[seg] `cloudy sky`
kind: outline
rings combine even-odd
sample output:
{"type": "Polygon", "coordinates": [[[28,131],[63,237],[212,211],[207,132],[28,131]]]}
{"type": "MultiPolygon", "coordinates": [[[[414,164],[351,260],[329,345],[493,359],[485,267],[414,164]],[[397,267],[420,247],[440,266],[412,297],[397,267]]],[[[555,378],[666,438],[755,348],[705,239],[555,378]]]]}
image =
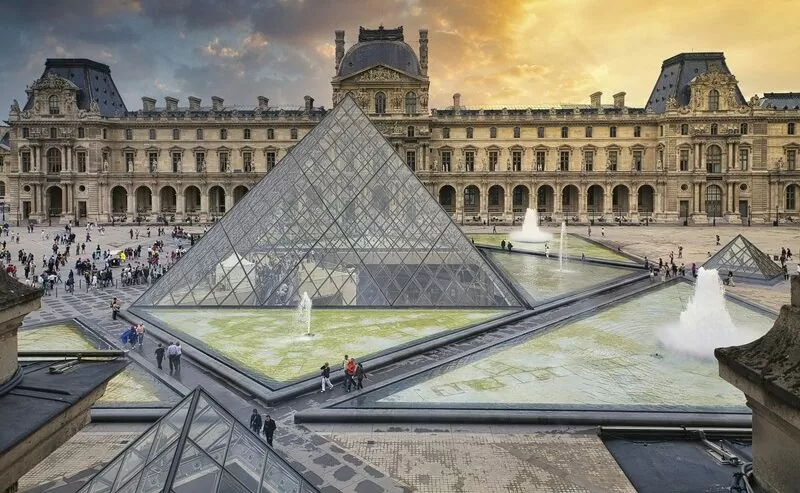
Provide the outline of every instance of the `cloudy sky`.
{"type": "Polygon", "coordinates": [[[506,105],[587,102],[589,94],[600,89],[609,102],[613,93],[626,90],[628,105],[643,106],[664,59],[683,51],[724,51],[746,97],[767,91],[800,91],[795,51],[800,43],[797,25],[800,3],[795,0],[770,0],[753,4],[750,0],[646,2],[635,0],[60,0],[0,0],[0,102],[3,116],[14,97],[25,103],[24,87],[40,76],[47,57],[89,58],[108,64],[129,109],[139,109],[142,95],[156,97],[163,105],[163,96],[179,97],[184,105],[188,95],[197,95],[207,103],[213,94],[225,98],[227,103],[254,104],[258,95],[265,95],[275,104],[302,104],[303,95],[310,94],[318,104],[330,106],[334,29],[346,29],[347,48],[356,40],[358,26],[405,26],[406,41],[418,51],[418,28],[428,27],[432,108],[452,104],[452,93],[461,92],[463,104],[506,105]]]}

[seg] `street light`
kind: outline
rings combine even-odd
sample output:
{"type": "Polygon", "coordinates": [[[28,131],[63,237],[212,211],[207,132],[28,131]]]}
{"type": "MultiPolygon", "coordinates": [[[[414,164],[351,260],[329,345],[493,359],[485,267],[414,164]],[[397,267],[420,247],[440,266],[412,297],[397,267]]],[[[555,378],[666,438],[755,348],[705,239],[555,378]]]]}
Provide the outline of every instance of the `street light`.
{"type": "Polygon", "coordinates": [[[752,215],[751,206],[748,201],[748,227],[752,226],[751,225],[751,219],[752,215]]]}
{"type": "Polygon", "coordinates": [[[779,206],[777,203],[775,207],[776,211],[776,216],[774,224],[776,227],[779,226],[779,206]]]}

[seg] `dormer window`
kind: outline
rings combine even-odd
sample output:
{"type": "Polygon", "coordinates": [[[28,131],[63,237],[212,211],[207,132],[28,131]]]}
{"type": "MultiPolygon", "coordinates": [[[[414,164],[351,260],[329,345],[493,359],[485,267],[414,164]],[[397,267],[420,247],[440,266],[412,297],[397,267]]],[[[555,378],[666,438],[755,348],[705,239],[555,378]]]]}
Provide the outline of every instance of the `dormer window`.
{"type": "Polygon", "coordinates": [[[382,92],[378,92],[375,96],[375,113],[380,114],[386,114],[386,95],[382,92]]]}
{"type": "Polygon", "coordinates": [[[59,103],[59,99],[56,95],[51,95],[48,100],[49,114],[52,115],[59,115],[60,111],[59,103]]]}
{"type": "Polygon", "coordinates": [[[708,107],[709,111],[719,111],[719,92],[716,90],[710,90],[708,97],[708,107]]]}

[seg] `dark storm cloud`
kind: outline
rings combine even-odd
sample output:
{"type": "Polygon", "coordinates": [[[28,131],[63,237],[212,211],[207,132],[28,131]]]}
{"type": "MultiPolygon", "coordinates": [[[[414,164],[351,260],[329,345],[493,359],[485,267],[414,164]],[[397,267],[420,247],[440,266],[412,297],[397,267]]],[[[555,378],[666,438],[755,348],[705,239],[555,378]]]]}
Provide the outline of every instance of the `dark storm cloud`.
{"type": "Polygon", "coordinates": [[[222,27],[249,21],[253,11],[260,8],[260,2],[241,0],[139,0],[138,4],[141,9],[141,13],[157,25],[171,24],[190,30],[202,30],[222,27]]]}

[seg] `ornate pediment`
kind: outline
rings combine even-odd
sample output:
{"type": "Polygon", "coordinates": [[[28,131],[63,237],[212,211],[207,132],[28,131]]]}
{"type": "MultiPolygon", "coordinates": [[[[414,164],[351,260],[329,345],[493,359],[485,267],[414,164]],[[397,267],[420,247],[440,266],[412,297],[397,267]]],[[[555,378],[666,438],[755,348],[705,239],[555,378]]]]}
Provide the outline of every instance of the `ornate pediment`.
{"type": "Polygon", "coordinates": [[[410,75],[384,65],[377,65],[353,74],[347,77],[342,79],[342,81],[365,83],[366,82],[420,82],[419,78],[410,75]]]}
{"type": "Polygon", "coordinates": [[[35,91],[38,90],[72,90],[76,91],[80,89],[75,84],[68,80],[53,73],[49,73],[37,80],[31,85],[31,89],[35,91]]]}

